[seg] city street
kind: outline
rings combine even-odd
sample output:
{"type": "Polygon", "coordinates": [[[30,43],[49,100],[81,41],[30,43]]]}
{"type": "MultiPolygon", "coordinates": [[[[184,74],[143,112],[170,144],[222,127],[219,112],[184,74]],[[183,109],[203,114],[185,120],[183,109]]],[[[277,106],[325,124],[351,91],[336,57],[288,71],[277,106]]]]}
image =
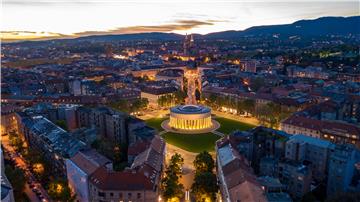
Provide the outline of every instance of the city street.
{"type": "Polygon", "coordinates": [[[31,201],[40,201],[40,200],[30,187],[32,183],[33,184],[35,189],[39,190],[39,191],[44,198],[42,201],[51,201],[47,193],[40,183],[36,182],[31,179],[35,179],[34,175],[32,174],[28,168],[28,166],[22,156],[18,155],[14,149],[10,144],[8,136],[2,136],[2,140],[1,141],[4,148],[14,160],[15,164],[21,169],[23,170],[27,180],[24,191],[31,201]],[[30,184],[29,185],[29,181],[34,181],[30,184]]]}

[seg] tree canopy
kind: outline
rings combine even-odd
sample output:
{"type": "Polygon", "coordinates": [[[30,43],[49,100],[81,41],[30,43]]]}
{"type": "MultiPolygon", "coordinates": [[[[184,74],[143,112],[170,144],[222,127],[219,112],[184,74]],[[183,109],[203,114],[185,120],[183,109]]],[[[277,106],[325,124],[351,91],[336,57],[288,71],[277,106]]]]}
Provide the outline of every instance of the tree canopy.
{"type": "Polygon", "coordinates": [[[211,172],[203,172],[195,174],[194,182],[192,185],[191,189],[193,194],[194,194],[196,201],[202,202],[203,201],[215,201],[216,199],[216,193],[218,192],[218,188],[217,179],[215,174],[211,172]]]}
{"type": "Polygon", "coordinates": [[[212,172],[214,168],[215,164],[213,159],[211,155],[206,151],[204,151],[197,155],[193,163],[196,171],[197,173],[206,172],[212,172]]]}
{"type": "Polygon", "coordinates": [[[183,186],[179,181],[179,180],[182,176],[181,169],[183,165],[184,161],[184,159],[180,156],[182,155],[175,153],[171,158],[167,167],[165,171],[165,175],[161,182],[162,191],[162,195],[165,199],[167,201],[171,200],[179,201],[181,200],[179,199],[183,197],[183,186]]]}
{"type": "Polygon", "coordinates": [[[211,155],[206,151],[199,153],[196,157],[193,163],[195,168],[195,175],[194,182],[191,187],[192,193],[195,197],[196,201],[215,201],[216,199],[216,194],[218,190],[218,187],[216,175],[213,172],[214,166],[215,168],[215,163],[211,155]]]}
{"type": "Polygon", "coordinates": [[[48,189],[48,193],[51,198],[56,201],[71,202],[75,201],[76,196],[71,194],[71,191],[69,187],[68,186],[67,182],[66,182],[62,180],[54,180],[54,181],[50,183],[48,189]]]}

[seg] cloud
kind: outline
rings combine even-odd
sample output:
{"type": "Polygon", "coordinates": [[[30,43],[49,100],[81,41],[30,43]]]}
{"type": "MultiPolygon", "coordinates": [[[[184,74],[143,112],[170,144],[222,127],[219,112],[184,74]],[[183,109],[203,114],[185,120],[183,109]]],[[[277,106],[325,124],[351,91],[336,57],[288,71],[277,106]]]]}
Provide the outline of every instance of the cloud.
{"type": "Polygon", "coordinates": [[[19,41],[22,40],[46,40],[53,39],[66,38],[70,38],[73,36],[69,35],[65,35],[60,33],[48,32],[43,32],[23,31],[0,31],[0,39],[5,42],[19,41]]]}
{"type": "Polygon", "coordinates": [[[1,36],[0,38],[4,41],[32,40],[43,40],[63,38],[72,38],[84,36],[97,35],[122,34],[142,33],[157,32],[165,32],[182,31],[189,30],[203,26],[209,26],[213,25],[217,22],[223,22],[216,20],[207,20],[203,21],[197,20],[176,20],[176,22],[159,25],[137,26],[121,27],[109,30],[101,31],[88,31],[75,33],[71,35],[65,35],[60,33],[48,32],[42,32],[20,31],[0,31],[1,36]]]}
{"type": "Polygon", "coordinates": [[[196,20],[178,20],[173,23],[171,23],[160,25],[138,26],[122,27],[110,30],[104,31],[90,31],[75,33],[75,35],[81,36],[94,35],[115,34],[126,34],[136,33],[157,32],[169,32],[176,31],[189,30],[193,28],[197,28],[201,26],[209,26],[214,25],[215,21],[213,20],[202,21],[196,20]]]}

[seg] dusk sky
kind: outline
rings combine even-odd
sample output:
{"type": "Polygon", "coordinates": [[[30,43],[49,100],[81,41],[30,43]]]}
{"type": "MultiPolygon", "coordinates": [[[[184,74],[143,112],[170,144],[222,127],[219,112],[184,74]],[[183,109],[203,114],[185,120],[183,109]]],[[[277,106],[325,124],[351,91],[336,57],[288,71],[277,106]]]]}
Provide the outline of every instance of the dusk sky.
{"type": "Polygon", "coordinates": [[[313,19],[324,16],[350,16],[359,15],[359,1],[353,1],[305,1],[276,1],[271,0],[255,1],[203,1],[199,0],[169,1],[153,1],[137,0],[133,1],[97,0],[3,0],[1,16],[1,39],[6,40],[52,38],[74,37],[97,34],[115,34],[149,32],[173,32],[182,34],[189,33],[198,33],[202,34],[227,30],[242,30],[252,26],[290,23],[303,19],[313,19]]]}

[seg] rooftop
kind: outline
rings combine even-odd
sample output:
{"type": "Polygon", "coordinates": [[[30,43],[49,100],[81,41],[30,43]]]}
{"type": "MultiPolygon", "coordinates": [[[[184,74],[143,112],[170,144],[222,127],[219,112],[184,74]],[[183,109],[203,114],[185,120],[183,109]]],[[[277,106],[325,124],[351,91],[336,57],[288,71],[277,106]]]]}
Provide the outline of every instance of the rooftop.
{"type": "Polygon", "coordinates": [[[299,135],[294,135],[289,137],[289,139],[288,143],[297,142],[304,142],[310,144],[315,145],[319,147],[326,148],[334,147],[335,145],[329,141],[324,140],[317,138],[316,138],[309,136],[298,134],[299,135]]]}
{"type": "Polygon", "coordinates": [[[45,142],[52,147],[52,149],[59,153],[64,157],[71,157],[75,155],[81,148],[85,146],[85,143],[82,142],[73,137],[68,133],[64,130],[47,119],[41,116],[35,116],[30,119],[25,121],[25,123],[32,133],[42,139],[43,142],[45,142]]]}
{"type": "Polygon", "coordinates": [[[217,154],[219,156],[220,162],[221,165],[224,166],[229,163],[236,158],[234,155],[230,144],[227,144],[222,147],[218,149],[217,154]]]}
{"type": "Polygon", "coordinates": [[[171,112],[179,114],[202,114],[211,112],[210,108],[204,106],[198,105],[177,105],[179,106],[172,107],[170,110],[171,112]]]}
{"type": "Polygon", "coordinates": [[[100,154],[95,150],[91,149],[79,152],[74,156],[70,159],[73,163],[87,174],[89,175],[95,171],[95,170],[101,166],[102,166],[112,162],[104,156],[100,154]]]}
{"type": "Polygon", "coordinates": [[[136,190],[151,190],[153,189],[153,185],[150,180],[143,175],[143,174],[132,171],[125,171],[121,172],[111,171],[108,170],[104,167],[99,167],[90,177],[90,182],[94,185],[100,189],[105,190],[125,190],[129,191],[136,190]]]}

